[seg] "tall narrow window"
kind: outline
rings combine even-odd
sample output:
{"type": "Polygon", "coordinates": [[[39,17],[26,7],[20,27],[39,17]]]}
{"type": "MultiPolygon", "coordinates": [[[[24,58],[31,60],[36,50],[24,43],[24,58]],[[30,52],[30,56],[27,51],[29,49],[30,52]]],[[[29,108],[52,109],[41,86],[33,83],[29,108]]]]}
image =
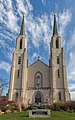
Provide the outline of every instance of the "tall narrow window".
{"type": "Polygon", "coordinates": [[[21,57],[19,57],[18,60],[18,64],[21,64],[21,57]]]}
{"type": "Polygon", "coordinates": [[[16,100],[18,97],[18,93],[16,93],[16,100]]]}
{"type": "Polygon", "coordinates": [[[57,70],[58,78],[60,78],[60,72],[61,71],[57,70]]]}
{"type": "Polygon", "coordinates": [[[22,49],[22,38],[20,41],[20,49],[22,49]]]}
{"type": "Polygon", "coordinates": [[[61,92],[59,92],[59,99],[61,102],[61,92]]]}
{"type": "Polygon", "coordinates": [[[37,79],[37,86],[39,89],[40,85],[40,76],[38,74],[37,79]]]}
{"type": "Polygon", "coordinates": [[[21,77],[20,76],[20,70],[18,70],[17,73],[17,78],[21,77]]]}
{"type": "Polygon", "coordinates": [[[59,64],[59,56],[57,56],[57,64],[59,64]]]}
{"type": "Polygon", "coordinates": [[[57,38],[56,43],[56,48],[59,48],[59,42],[57,38]]]}

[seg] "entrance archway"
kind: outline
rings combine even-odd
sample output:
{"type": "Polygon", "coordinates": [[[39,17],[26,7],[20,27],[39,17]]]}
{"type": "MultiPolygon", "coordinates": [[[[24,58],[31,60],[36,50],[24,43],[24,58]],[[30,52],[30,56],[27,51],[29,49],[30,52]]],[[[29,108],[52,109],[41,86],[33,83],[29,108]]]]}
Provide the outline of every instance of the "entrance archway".
{"type": "Polygon", "coordinates": [[[40,91],[36,91],[38,92],[35,92],[32,98],[32,102],[33,104],[35,103],[39,104],[37,103],[44,103],[44,96],[40,91]]]}
{"type": "Polygon", "coordinates": [[[37,104],[42,102],[42,99],[40,94],[38,92],[35,96],[35,103],[37,103],[37,104]]]}

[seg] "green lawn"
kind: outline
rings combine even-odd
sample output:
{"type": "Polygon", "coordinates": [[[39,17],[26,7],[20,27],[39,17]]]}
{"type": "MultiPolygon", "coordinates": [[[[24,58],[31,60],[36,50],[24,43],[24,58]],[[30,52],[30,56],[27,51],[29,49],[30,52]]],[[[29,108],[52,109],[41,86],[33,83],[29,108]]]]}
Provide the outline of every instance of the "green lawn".
{"type": "Polygon", "coordinates": [[[19,113],[11,113],[1,116],[0,115],[0,120],[35,120],[33,119],[38,120],[75,120],[75,113],[59,112],[52,112],[51,114],[51,118],[30,118],[28,117],[28,113],[26,112],[23,112],[19,113]]]}

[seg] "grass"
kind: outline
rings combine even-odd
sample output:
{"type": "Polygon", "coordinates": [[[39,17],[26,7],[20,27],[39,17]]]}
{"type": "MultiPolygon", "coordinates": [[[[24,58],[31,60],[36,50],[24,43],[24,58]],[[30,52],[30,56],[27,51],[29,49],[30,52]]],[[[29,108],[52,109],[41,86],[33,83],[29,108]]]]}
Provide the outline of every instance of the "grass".
{"type": "Polygon", "coordinates": [[[30,118],[28,117],[28,113],[26,112],[20,112],[22,113],[19,112],[17,113],[12,113],[6,114],[2,116],[0,116],[0,120],[35,120],[33,119],[38,120],[74,120],[75,118],[75,113],[59,112],[52,112],[51,114],[51,118],[30,118]]]}

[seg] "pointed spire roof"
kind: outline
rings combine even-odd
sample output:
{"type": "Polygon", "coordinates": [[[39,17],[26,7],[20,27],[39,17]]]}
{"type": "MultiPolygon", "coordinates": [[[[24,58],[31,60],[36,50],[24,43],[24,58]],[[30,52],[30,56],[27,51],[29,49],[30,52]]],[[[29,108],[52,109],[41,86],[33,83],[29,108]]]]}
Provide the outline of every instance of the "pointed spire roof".
{"type": "Polygon", "coordinates": [[[25,26],[24,19],[24,15],[23,13],[23,18],[20,31],[20,35],[25,35],[25,26]]]}
{"type": "Polygon", "coordinates": [[[58,35],[58,32],[56,19],[56,13],[54,13],[54,23],[53,32],[53,36],[56,35],[58,35]]]}

